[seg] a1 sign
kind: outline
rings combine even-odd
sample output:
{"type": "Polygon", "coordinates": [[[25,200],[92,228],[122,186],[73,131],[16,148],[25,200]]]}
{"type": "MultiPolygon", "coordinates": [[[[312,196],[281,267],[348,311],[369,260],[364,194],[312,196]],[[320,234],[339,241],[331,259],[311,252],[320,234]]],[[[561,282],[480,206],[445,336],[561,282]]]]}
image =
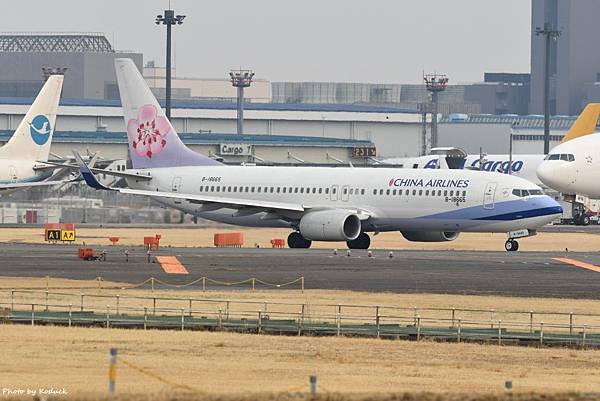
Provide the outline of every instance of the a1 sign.
{"type": "Polygon", "coordinates": [[[46,230],[46,241],[60,241],[61,239],[61,230],[46,230]]]}

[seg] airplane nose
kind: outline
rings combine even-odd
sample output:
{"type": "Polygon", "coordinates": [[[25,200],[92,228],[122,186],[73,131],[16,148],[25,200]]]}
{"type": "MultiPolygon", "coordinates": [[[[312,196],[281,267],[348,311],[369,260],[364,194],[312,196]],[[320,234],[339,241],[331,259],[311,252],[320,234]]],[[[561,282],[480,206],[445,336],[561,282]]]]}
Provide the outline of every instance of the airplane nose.
{"type": "Polygon", "coordinates": [[[554,166],[550,165],[552,164],[544,160],[538,167],[536,171],[537,176],[540,180],[544,184],[549,187],[555,187],[555,177],[554,166]]]}

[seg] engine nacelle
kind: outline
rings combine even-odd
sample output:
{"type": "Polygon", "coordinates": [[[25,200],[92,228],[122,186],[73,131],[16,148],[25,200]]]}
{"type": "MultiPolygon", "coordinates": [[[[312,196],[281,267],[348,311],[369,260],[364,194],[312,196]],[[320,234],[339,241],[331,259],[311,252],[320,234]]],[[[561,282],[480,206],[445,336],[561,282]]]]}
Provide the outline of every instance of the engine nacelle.
{"type": "Polygon", "coordinates": [[[438,242],[453,241],[458,237],[459,233],[457,232],[450,232],[420,231],[401,231],[402,236],[409,241],[416,242],[438,242]]]}
{"type": "Polygon", "coordinates": [[[301,235],[305,238],[310,240],[325,241],[347,241],[356,239],[361,234],[361,223],[359,217],[355,214],[349,211],[341,210],[322,210],[318,211],[309,212],[302,217],[299,224],[299,230],[301,235]]]}

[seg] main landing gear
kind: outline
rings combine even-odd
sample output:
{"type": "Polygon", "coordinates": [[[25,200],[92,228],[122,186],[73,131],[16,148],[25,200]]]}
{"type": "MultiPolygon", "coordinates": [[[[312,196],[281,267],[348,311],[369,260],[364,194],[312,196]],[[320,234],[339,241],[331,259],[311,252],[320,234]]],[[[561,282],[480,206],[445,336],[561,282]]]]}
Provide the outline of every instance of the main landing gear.
{"type": "Polygon", "coordinates": [[[519,247],[519,245],[517,241],[513,239],[508,239],[505,243],[505,249],[510,252],[513,251],[517,251],[519,247]]]}
{"type": "Polygon", "coordinates": [[[289,248],[310,248],[312,241],[305,239],[300,233],[296,232],[292,232],[288,237],[287,241],[288,243],[289,248]]]}
{"type": "Polygon", "coordinates": [[[356,239],[349,241],[346,242],[349,249],[368,249],[370,245],[370,238],[366,233],[362,232],[361,233],[356,239]]]}

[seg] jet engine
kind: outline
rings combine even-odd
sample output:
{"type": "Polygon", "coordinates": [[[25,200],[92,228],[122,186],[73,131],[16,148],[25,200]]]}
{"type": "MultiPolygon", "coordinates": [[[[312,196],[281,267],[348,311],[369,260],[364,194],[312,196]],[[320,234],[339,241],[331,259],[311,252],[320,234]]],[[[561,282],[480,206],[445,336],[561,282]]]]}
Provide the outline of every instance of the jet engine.
{"type": "Polygon", "coordinates": [[[443,231],[439,232],[433,231],[401,231],[401,233],[406,240],[413,242],[438,242],[453,241],[458,237],[459,233],[457,232],[447,232],[443,231]]]}
{"type": "Polygon", "coordinates": [[[355,214],[349,211],[341,210],[322,210],[305,213],[301,219],[298,227],[301,235],[308,240],[327,241],[348,241],[356,239],[361,234],[361,223],[359,217],[355,214]]]}

